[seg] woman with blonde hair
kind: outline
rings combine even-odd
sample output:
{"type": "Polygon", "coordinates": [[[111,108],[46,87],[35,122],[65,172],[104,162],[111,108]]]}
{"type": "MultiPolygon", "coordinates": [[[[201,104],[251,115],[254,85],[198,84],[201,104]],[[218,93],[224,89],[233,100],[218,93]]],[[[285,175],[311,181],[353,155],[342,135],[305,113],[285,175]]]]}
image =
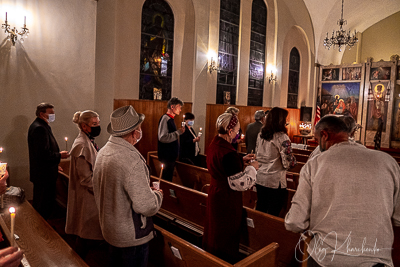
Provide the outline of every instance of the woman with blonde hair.
{"type": "Polygon", "coordinates": [[[96,112],[89,110],[76,112],[73,117],[73,122],[76,123],[79,129],[79,136],[75,139],[70,152],[71,157],[70,170],[70,176],[68,194],[67,214],[65,232],[68,234],[72,234],[77,236],[75,251],[84,259],[90,249],[98,245],[103,238],[99,221],[99,216],[94,197],[92,180],[94,167],[97,154],[99,149],[94,140],[101,132],[99,115],[96,112]]]}
{"type": "Polygon", "coordinates": [[[248,155],[242,158],[233,147],[231,143],[239,131],[240,125],[237,115],[239,110],[229,109],[218,117],[216,124],[218,134],[211,143],[207,151],[207,166],[209,171],[212,176],[207,201],[207,206],[203,242],[203,248],[207,251],[228,262],[235,263],[239,258],[239,246],[243,204],[242,201],[242,191],[249,189],[255,184],[256,173],[258,168],[258,164],[253,155],[248,155]]]}

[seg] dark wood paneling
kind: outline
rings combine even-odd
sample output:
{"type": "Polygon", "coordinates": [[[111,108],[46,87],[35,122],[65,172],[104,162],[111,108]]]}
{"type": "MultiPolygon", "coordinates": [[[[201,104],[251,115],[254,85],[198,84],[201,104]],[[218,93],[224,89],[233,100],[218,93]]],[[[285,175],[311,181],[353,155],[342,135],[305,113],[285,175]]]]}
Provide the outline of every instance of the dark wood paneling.
{"type": "MultiPolygon", "coordinates": [[[[157,151],[157,140],[158,124],[160,119],[162,115],[166,113],[167,109],[167,105],[168,101],[139,100],[119,99],[114,99],[114,110],[120,107],[128,105],[132,105],[138,113],[142,113],[145,115],[145,119],[142,124],[143,138],[135,147],[140,151],[143,156],[146,156],[149,151],[157,151]]],[[[185,102],[180,115],[175,117],[175,121],[177,128],[181,127],[181,123],[183,120],[183,115],[187,112],[191,112],[192,108],[192,103],[188,102],[185,102]]]]}

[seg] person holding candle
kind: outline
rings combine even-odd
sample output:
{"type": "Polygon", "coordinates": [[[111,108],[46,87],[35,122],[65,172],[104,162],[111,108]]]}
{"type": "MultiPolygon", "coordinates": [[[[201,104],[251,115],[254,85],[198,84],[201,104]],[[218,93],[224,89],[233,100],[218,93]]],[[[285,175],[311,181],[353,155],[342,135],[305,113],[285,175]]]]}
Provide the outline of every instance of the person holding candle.
{"type": "Polygon", "coordinates": [[[286,121],[289,112],[284,109],[276,107],[271,109],[267,116],[266,121],[257,138],[256,149],[257,158],[260,164],[260,168],[257,174],[257,203],[256,210],[258,210],[276,216],[278,216],[283,205],[286,194],[286,170],[296,165],[296,159],[292,153],[290,140],[287,134],[286,121]]]}
{"type": "Polygon", "coordinates": [[[239,258],[239,250],[240,232],[243,221],[242,212],[243,208],[242,197],[242,191],[252,188],[255,182],[258,163],[255,159],[254,155],[247,155],[242,158],[232,146],[232,141],[237,135],[240,128],[240,124],[237,116],[238,110],[230,110],[222,114],[217,119],[216,126],[218,133],[214,138],[207,150],[207,166],[212,178],[211,179],[207,202],[206,216],[203,240],[203,249],[228,262],[235,263],[239,258]]]}
{"type": "Polygon", "coordinates": [[[48,219],[52,213],[54,208],[56,195],[56,182],[58,174],[60,159],[69,157],[68,151],[60,151],[59,147],[50,127],[49,123],[54,122],[55,118],[54,105],[47,103],[40,103],[36,109],[36,118],[30,126],[28,132],[29,161],[30,169],[30,180],[33,184],[33,206],[44,219],[48,219]]]}
{"type": "Polygon", "coordinates": [[[179,98],[173,97],[168,101],[167,108],[167,113],[163,115],[160,119],[158,127],[158,157],[160,161],[164,164],[163,179],[170,181],[172,181],[176,158],[177,160],[179,153],[179,136],[185,132],[185,126],[180,127],[182,128],[177,129],[174,119],[175,116],[180,114],[183,103],[179,98]]]}
{"type": "Polygon", "coordinates": [[[189,112],[184,115],[185,128],[185,132],[180,136],[180,142],[179,161],[190,164],[199,166],[199,157],[198,157],[200,150],[199,146],[200,136],[197,136],[193,128],[195,116],[189,112]]]}
{"type": "Polygon", "coordinates": [[[135,147],[142,137],[141,125],[145,117],[143,113],[139,115],[131,105],[116,109],[110,116],[110,123],[106,129],[111,135],[105,146],[99,151],[95,164],[93,176],[93,187],[96,204],[99,211],[100,225],[104,238],[110,245],[110,261],[109,266],[147,266],[149,250],[149,242],[154,236],[154,230],[152,218],[160,209],[163,197],[162,191],[150,187],[150,174],[144,158],[135,147]]]}
{"type": "Polygon", "coordinates": [[[99,213],[97,209],[94,197],[92,180],[93,176],[93,170],[99,149],[94,140],[101,132],[99,115],[95,112],[91,110],[87,110],[82,112],[78,111],[73,115],[73,122],[78,125],[79,133],[72,146],[70,153],[71,156],[67,211],[65,231],[68,234],[77,235],[75,251],[84,259],[91,248],[98,246],[104,239],[101,230],[99,220],[99,213]]]}
{"type": "Polygon", "coordinates": [[[0,266],[5,267],[16,267],[20,266],[24,251],[22,250],[18,250],[18,248],[16,247],[9,247],[0,250],[0,266]]]}

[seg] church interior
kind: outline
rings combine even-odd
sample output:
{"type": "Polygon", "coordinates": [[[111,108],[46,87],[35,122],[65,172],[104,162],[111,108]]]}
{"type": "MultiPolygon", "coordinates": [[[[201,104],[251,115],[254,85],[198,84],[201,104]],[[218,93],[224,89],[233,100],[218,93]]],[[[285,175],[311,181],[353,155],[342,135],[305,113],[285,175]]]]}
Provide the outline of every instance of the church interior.
{"type": "MultiPolygon", "coordinates": [[[[316,146],[312,131],[315,121],[327,114],[350,114],[361,127],[355,136],[356,141],[373,149],[376,144],[375,135],[380,132],[379,148],[400,158],[400,1],[396,0],[345,0],[324,1],[312,0],[51,0],[0,0],[0,22],[3,26],[0,35],[0,109],[1,118],[0,145],[0,161],[8,163],[9,185],[24,188],[26,200],[32,200],[33,186],[29,179],[29,157],[27,139],[29,125],[35,118],[35,108],[41,102],[53,103],[56,116],[51,128],[61,150],[69,150],[78,132],[71,118],[76,111],[93,110],[99,114],[103,132],[95,139],[100,148],[107,142],[109,135],[106,130],[112,111],[119,107],[131,104],[138,112],[145,114],[146,118],[142,126],[143,138],[137,147],[152,168],[152,179],[158,178],[160,168],[157,156],[157,128],[159,119],[165,112],[169,98],[177,97],[185,103],[180,114],[175,121],[179,125],[185,112],[192,112],[196,116],[194,129],[204,132],[200,142],[200,151],[204,155],[216,132],[215,120],[229,106],[238,107],[242,131],[254,120],[254,111],[281,107],[289,111],[288,134],[293,144],[316,146]],[[346,41],[339,41],[332,34],[343,27],[346,41]],[[14,26],[19,33],[11,33],[14,26]]],[[[191,210],[181,206],[180,214],[174,214],[175,230],[184,236],[178,241],[168,230],[168,211],[160,216],[157,229],[167,242],[173,243],[178,252],[167,256],[170,266],[182,266],[182,255],[193,257],[187,266],[233,266],[200,252],[186,251],[182,240],[187,237],[189,243],[199,244],[204,198],[204,185],[201,179],[209,174],[202,168],[193,171],[177,166],[177,179],[184,185],[183,176],[196,176],[197,180],[188,182],[189,187],[201,193],[183,196],[200,203],[198,208],[191,210]],[[183,219],[195,221],[190,231],[182,230],[187,222],[183,219]]],[[[278,244],[281,257],[268,259],[272,265],[251,265],[244,261],[236,266],[304,266],[300,261],[293,260],[294,250],[290,246],[299,236],[289,234],[286,240],[278,244]]],[[[249,255],[272,255],[276,247],[251,239],[264,234],[253,225],[246,240],[241,242],[249,251],[249,255]]],[[[250,193],[244,197],[248,204],[248,218],[255,223],[265,222],[251,208],[253,197],[250,193]]],[[[284,230],[282,217],[267,223],[279,234],[284,230]]],[[[288,181],[293,181],[293,196],[302,164],[298,164],[298,170],[288,174],[288,181]]],[[[180,192],[181,186],[172,183],[164,185],[167,192],[180,192]]],[[[70,248],[60,241],[60,247],[68,257],[77,257],[70,248]]],[[[69,174],[66,170],[58,188],[62,191],[69,174]]],[[[159,253],[165,255],[171,252],[160,244],[156,244],[159,253]]],[[[309,152],[306,147],[297,150],[300,159],[309,152]]],[[[71,260],[71,266],[85,266],[84,262],[71,260]]],[[[175,198],[165,204],[172,207],[179,202],[175,198]]],[[[67,162],[61,162],[67,171],[69,166],[67,162]]],[[[38,224],[47,223],[43,221],[31,220],[38,224]]],[[[400,252],[396,260],[400,264],[400,252]]],[[[396,243],[400,250],[400,239],[396,243]]]]}

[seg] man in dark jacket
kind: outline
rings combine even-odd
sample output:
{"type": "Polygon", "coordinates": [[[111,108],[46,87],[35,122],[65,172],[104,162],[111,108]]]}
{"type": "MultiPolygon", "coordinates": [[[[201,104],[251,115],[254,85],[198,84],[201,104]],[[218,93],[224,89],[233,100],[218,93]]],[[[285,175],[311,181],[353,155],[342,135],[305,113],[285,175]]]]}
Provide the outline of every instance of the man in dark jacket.
{"type": "Polygon", "coordinates": [[[36,115],[37,117],[30,126],[28,133],[29,159],[30,165],[30,181],[34,184],[33,195],[33,206],[44,219],[48,219],[52,212],[54,207],[56,194],[56,182],[58,174],[58,165],[61,158],[68,158],[69,156],[67,151],[60,151],[57,142],[52,133],[49,123],[55,121],[54,105],[47,103],[42,103],[37,106],[36,115]]]}
{"type": "Polygon", "coordinates": [[[265,122],[265,117],[268,113],[270,111],[264,112],[263,110],[260,110],[256,111],[254,116],[255,118],[255,122],[248,124],[246,132],[245,139],[247,153],[255,153],[255,149],[256,145],[257,137],[261,129],[265,122]]]}
{"type": "Polygon", "coordinates": [[[167,113],[163,115],[160,119],[158,129],[158,156],[160,161],[164,166],[162,179],[172,181],[175,163],[179,153],[179,136],[185,132],[185,124],[177,130],[174,119],[175,116],[180,114],[183,103],[180,99],[174,97],[169,100],[167,107],[167,113]]]}

